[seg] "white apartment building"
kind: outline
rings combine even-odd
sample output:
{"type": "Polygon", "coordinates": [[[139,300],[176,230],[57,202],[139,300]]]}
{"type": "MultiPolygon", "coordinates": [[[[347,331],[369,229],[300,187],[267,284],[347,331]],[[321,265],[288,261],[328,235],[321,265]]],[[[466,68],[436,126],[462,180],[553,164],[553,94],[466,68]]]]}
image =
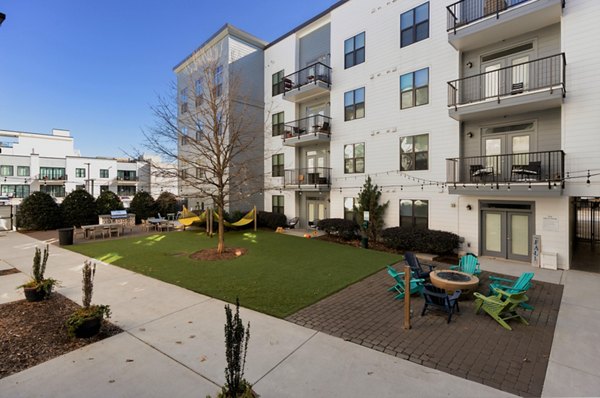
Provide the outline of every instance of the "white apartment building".
{"type": "Polygon", "coordinates": [[[544,265],[568,269],[575,258],[600,239],[599,203],[600,191],[600,141],[593,130],[599,125],[600,79],[597,74],[598,56],[593,38],[600,33],[600,2],[589,0],[475,0],[445,1],[403,0],[393,1],[343,0],[266,46],[264,81],[265,116],[272,122],[265,134],[265,208],[299,217],[304,226],[317,219],[350,216],[354,200],[368,175],[382,188],[382,199],[389,202],[385,226],[409,226],[451,231],[465,239],[460,251],[524,262],[543,260],[544,265]]]}
{"type": "Polygon", "coordinates": [[[161,178],[148,161],[141,159],[137,160],[99,157],[84,157],[74,148],[74,139],[68,130],[53,129],[51,134],[42,134],[0,130],[0,195],[4,201],[17,206],[24,197],[35,191],[41,191],[50,194],[60,202],[67,194],[76,189],[85,189],[96,198],[102,191],[111,190],[121,197],[126,207],[135,193],[142,190],[154,193],[158,196],[160,188],[177,193],[177,184],[161,178]]]}

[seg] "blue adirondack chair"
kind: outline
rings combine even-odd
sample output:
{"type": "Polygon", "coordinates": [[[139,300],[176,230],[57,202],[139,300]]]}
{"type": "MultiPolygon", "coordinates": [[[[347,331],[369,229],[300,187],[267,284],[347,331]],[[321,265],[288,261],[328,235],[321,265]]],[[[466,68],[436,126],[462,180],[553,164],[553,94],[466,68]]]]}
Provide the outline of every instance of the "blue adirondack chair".
{"type": "Polygon", "coordinates": [[[458,299],[461,293],[461,290],[454,291],[452,295],[448,295],[445,290],[436,287],[430,284],[425,284],[422,293],[425,303],[421,315],[423,317],[430,306],[448,313],[447,323],[450,323],[454,311],[459,312],[458,299]]]}
{"type": "MultiPolygon", "coordinates": [[[[395,269],[388,265],[387,270],[388,274],[395,280],[396,284],[388,289],[388,291],[394,291],[398,293],[393,299],[404,299],[405,294],[404,272],[398,273],[395,269]]],[[[414,273],[411,272],[410,288],[411,294],[421,294],[423,290],[423,284],[425,281],[424,279],[414,278],[414,273]]]]}
{"type": "Polygon", "coordinates": [[[459,265],[450,267],[451,270],[456,270],[467,273],[471,275],[479,276],[481,273],[480,265],[477,256],[471,253],[467,253],[466,255],[462,256],[459,262],[459,265]]]}
{"type": "Polygon", "coordinates": [[[410,252],[405,252],[404,255],[406,262],[410,266],[411,270],[417,278],[421,278],[428,279],[430,272],[437,266],[433,265],[428,265],[430,271],[424,271],[418,259],[414,253],[410,252]]]}
{"type": "MultiPolygon", "coordinates": [[[[525,272],[517,279],[510,279],[492,276],[490,276],[490,284],[488,297],[495,294],[495,289],[499,289],[504,291],[510,294],[514,294],[522,292],[526,292],[531,286],[531,281],[535,274],[531,272],[525,272]]],[[[534,307],[524,302],[520,304],[521,307],[526,309],[533,310],[534,307]]]]}

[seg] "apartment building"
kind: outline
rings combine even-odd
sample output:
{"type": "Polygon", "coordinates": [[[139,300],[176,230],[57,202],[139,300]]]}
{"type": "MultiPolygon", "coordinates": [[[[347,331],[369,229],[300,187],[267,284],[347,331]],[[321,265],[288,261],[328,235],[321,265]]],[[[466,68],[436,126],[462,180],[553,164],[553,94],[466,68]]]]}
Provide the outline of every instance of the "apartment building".
{"type": "Polygon", "coordinates": [[[223,135],[223,143],[232,144],[232,135],[236,137],[234,146],[241,146],[241,151],[227,170],[225,177],[227,181],[225,191],[227,195],[225,211],[247,210],[255,206],[261,210],[263,206],[262,190],[263,184],[262,171],[264,122],[263,121],[264,105],[262,97],[263,75],[263,50],[265,42],[227,23],[174,68],[177,78],[177,128],[178,144],[176,157],[181,177],[179,185],[180,195],[187,198],[190,208],[215,207],[211,199],[216,193],[215,184],[219,178],[212,174],[216,163],[223,164],[224,154],[216,155],[216,148],[224,149],[227,144],[219,144],[212,134],[217,131],[223,135]],[[212,161],[214,166],[207,166],[212,161]]]}
{"type": "Polygon", "coordinates": [[[348,0],[340,2],[265,46],[265,116],[271,119],[265,137],[265,208],[300,218],[301,225],[310,226],[315,220],[331,217],[352,217],[353,203],[367,175],[382,188],[382,200],[390,203],[385,217],[386,226],[424,227],[455,232],[464,239],[461,251],[567,269],[575,257],[600,238],[598,178],[600,141],[591,133],[600,120],[594,106],[600,102],[593,37],[600,29],[594,21],[600,14],[600,2],[548,0],[376,1],[348,0]]]}
{"type": "Polygon", "coordinates": [[[75,148],[73,138],[68,130],[53,129],[51,134],[42,134],[0,130],[0,194],[4,202],[17,206],[24,197],[35,191],[41,191],[50,194],[60,202],[67,194],[76,189],[85,189],[96,198],[103,191],[110,190],[120,196],[126,206],[137,191],[157,192],[161,189],[177,192],[176,180],[166,180],[157,175],[156,169],[145,159],[125,159],[101,157],[83,157],[75,148]]]}

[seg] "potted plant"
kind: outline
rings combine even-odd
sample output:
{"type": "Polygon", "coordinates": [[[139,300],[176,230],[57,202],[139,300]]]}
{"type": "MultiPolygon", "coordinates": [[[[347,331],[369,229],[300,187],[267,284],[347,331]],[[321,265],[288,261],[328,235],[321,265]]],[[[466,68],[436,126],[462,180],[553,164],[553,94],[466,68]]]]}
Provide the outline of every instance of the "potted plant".
{"type": "Polygon", "coordinates": [[[18,287],[19,288],[23,288],[26,299],[31,302],[46,299],[49,297],[54,286],[58,285],[58,281],[52,278],[44,278],[44,275],[49,254],[49,245],[45,246],[43,255],[38,247],[35,248],[35,252],[33,260],[32,273],[32,277],[30,281],[18,287]]]}
{"type": "Polygon", "coordinates": [[[66,324],[69,335],[80,338],[92,337],[99,332],[103,318],[110,318],[110,310],[108,305],[91,305],[93,290],[93,281],[95,276],[96,264],[86,260],[82,269],[83,277],[83,285],[82,290],[83,294],[82,301],[83,307],[74,312],[67,320],[66,324]]]}

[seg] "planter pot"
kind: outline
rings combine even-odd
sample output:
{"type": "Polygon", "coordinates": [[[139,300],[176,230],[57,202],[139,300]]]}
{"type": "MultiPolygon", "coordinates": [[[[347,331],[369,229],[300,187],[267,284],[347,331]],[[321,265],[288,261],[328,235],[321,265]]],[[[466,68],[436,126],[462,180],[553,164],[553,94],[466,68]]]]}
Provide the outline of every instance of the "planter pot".
{"type": "Polygon", "coordinates": [[[102,317],[100,315],[99,317],[89,318],[84,321],[74,332],[76,337],[81,338],[86,338],[94,336],[99,333],[102,321],[102,317]]]}
{"type": "Polygon", "coordinates": [[[36,287],[24,287],[24,293],[27,301],[31,302],[35,302],[43,300],[49,297],[49,292],[48,294],[43,290],[36,287]]]}

